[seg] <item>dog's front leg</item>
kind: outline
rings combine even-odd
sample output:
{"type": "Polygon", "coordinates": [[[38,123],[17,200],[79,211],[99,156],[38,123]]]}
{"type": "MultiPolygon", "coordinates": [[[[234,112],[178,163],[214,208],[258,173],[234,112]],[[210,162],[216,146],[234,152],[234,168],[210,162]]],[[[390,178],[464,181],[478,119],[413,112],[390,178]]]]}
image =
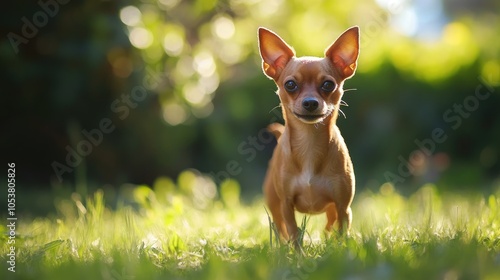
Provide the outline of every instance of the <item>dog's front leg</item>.
{"type": "Polygon", "coordinates": [[[293,242],[295,246],[298,246],[298,233],[299,233],[296,220],[295,217],[295,211],[294,206],[292,201],[285,200],[282,204],[282,212],[284,220],[288,234],[289,240],[293,242]]]}

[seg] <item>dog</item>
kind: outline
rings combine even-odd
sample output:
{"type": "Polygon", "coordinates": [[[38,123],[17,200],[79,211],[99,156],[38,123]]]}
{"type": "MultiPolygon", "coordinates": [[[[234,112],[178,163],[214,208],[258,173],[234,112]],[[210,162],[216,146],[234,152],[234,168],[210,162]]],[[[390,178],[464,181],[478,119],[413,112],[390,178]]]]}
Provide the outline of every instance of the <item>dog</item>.
{"type": "Polygon", "coordinates": [[[266,203],[280,236],[298,246],[299,231],[295,217],[295,211],[311,214],[326,213],[327,220],[325,231],[332,232],[335,224],[341,234],[349,230],[352,222],[351,204],[355,193],[355,177],[353,167],[347,147],[336,124],[342,97],[344,81],[352,77],[356,71],[359,52],[359,28],[354,26],[344,32],[325,50],[324,57],[296,57],[294,49],[275,33],[262,27],[258,29],[258,40],[263,72],[276,83],[285,124],[272,123],[267,128],[277,138],[277,145],[272,155],[264,181],[263,188],[266,203]]]}

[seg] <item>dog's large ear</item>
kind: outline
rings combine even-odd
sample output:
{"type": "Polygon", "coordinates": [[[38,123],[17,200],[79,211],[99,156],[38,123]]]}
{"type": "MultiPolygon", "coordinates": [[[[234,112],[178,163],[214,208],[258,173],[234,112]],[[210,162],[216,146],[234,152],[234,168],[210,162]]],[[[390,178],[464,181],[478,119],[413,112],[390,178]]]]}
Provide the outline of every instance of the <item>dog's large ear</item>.
{"type": "Polygon", "coordinates": [[[278,35],[271,31],[262,27],[258,29],[259,48],[261,57],[263,61],[262,67],[265,74],[269,77],[277,81],[282,71],[290,60],[295,54],[294,50],[282,39],[278,35]]]}
{"type": "Polygon", "coordinates": [[[357,65],[357,61],[359,53],[359,26],[354,26],[347,30],[339,36],[335,42],[325,50],[325,57],[329,58],[333,65],[338,69],[340,74],[342,75],[342,79],[347,79],[353,76],[355,72],[357,65]]]}

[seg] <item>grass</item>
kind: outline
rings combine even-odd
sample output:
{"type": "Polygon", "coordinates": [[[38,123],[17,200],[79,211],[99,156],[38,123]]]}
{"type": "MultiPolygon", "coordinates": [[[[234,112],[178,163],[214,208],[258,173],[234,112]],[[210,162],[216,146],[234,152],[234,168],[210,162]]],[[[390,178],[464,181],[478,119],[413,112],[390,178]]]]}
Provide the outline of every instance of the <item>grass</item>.
{"type": "MultiPolygon", "coordinates": [[[[19,217],[16,240],[16,273],[7,271],[8,246],[1,246],[2,279],[115,279],[350,279],[500,279],[500,190],[490,195],[476,194],[440,194],[435,186],[427,185],[407,198],[399,195],[390,184],[384,184],[376,194],[368,191],[357,194],[353,207],[353,226],[349,236],[325,235],[322,230],[326,219],[324,215],[316,216],[297,215],[297,219],[303,228],[303,255],[297,254],[291,246],[277,242],[261,199],[248,204],[239,203],[239,185],[233,181],[225,181],[218,192],[210,180],[188,170],[182,174],[176,183],[166,178],[161,179],[151,188],[144,186],[124,190],[114,210],[106,207],[104,192],[98,191],[87,199],[74,194],[69,198],[57,202],[58,214],[52,217],[29,219],[19,217]]],[[[3,234],[2,243],[7,244],[7,234],[3,234]]],[[[4,225],[1,231],[8,232],[4,225]]]]}

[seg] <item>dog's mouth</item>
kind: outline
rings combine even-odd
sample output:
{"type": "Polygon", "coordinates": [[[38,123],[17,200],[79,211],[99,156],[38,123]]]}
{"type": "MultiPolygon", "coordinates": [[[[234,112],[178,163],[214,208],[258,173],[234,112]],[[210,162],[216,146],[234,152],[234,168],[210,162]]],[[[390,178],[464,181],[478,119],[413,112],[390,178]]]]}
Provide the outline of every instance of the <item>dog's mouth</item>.
{"type": "Polygon", "coordinates": [[[294,112],[294,115],[300,120],[305,123],[312,124],[320,122],[324,120],[331,112],[328,112],[324,114],[299,114],[294,112]]]}

